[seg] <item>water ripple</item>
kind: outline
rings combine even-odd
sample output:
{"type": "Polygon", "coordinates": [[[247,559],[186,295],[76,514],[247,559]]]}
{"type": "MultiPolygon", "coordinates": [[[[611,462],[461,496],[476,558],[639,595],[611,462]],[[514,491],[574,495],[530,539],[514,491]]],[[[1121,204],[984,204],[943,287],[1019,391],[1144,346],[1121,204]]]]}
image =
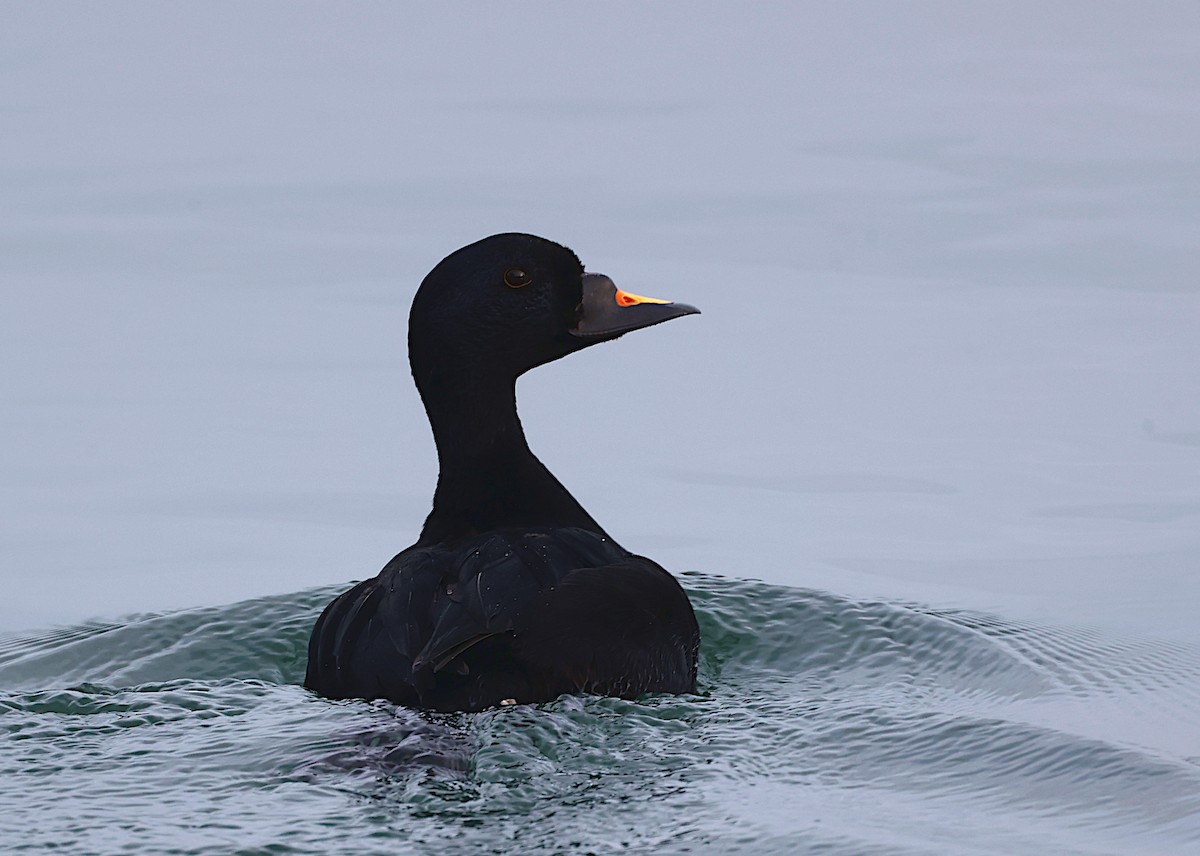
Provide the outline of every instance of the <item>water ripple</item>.
{"type": "Polygon", "coordinates": [[[380,702],[328,702],[303,691],[304,645],[317,611],[338,588],[0,639],[0,835],[12,853],[56,846],[96,853],[325,853],[631,852],[826,853],[1192,852],[1200,844],[1199,651],[1180,646],[912,604],[849,600],[832,594],[703,576],[687,576],[704,634],[699,694],[628,701],[588,697],[460,715],[424,714],[380,702]]]}

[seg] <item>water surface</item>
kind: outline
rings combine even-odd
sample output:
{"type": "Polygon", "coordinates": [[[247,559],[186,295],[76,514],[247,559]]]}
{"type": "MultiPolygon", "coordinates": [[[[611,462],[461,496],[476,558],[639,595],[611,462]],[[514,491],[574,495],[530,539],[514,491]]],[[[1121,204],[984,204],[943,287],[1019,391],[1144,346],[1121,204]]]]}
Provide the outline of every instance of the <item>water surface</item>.
{"type": "Polygon", "coordinates": [[[2,4],[0,16],[0,848],[100,853],[511,852],[1196,853],[1200,622],[1200,16],[1195,3],[692,4],[686,13],[637,3],[460,5],[238,3],[183,6],[113,0],[102,5],[2,4]],[[368,702],[325,703],[300,689],[303,643],[322,602],[414,541],[436,481],[434,446],[405,364],[405,312],[420,279],[447,252],[491,233],[526,230],[563,242],[626,290],[698,304],[704,313],[571,356],[520,381],[519,408],[534,450],[619,542],[685,575],[705,633],[700,695],[624,702],[592,698],[438,719],[368,702]]]}
{"type": "Polygon", "coordinates": [[[985,614],[842,598],[820,592],[693,575],[686,578],[705,633],[699,694],[648,697],[636,702],[567,696],[553,703],[458,715],[421,714],[381,702],[328,702],[299,688],[310,623],[334,588],[7,640],[0,654],[0,807],[9,852],[62,846],[75,852],[450,853],[502,852],[835,853],[1185,852],[1200,843],[1200,758],[1181,755],[1169,732],[1200,727],[1200,650],[1138,640],[1099,639],[1085,631],[1016,623],[985,614]]]}

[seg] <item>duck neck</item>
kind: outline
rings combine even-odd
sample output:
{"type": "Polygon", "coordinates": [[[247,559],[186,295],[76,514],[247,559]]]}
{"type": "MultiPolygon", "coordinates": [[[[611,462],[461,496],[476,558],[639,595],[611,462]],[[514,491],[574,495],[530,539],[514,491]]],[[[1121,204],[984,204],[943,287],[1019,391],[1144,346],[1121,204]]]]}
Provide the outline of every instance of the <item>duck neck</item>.
{"type": "Polygon", "coordinates": [[[439,476],[431,513],[425,523],[418,544],[460,540],[482,532],[510,526],[581,527],[603,534],[599,526],[530,450],[516,411],[515,378],[494,381],[441,384],[435,396],[422,392],[438,452],[439,476]]]}

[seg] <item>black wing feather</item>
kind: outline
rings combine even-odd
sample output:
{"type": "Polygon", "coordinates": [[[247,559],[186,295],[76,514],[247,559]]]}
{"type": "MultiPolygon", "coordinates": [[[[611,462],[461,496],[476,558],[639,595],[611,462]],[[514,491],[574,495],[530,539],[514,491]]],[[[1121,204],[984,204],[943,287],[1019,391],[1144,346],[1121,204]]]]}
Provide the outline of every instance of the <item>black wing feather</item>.
{"type": "Polygon", "coordinates": [[[523,702],[549,700],[564,692],[597,692],[627,696],[649,691],[688,691],[694,688],[698,629],[685,594],[671,575],[650,560],[632,556],[609,539],[586,530],[562,528],[545,531],[494,531],[453,548],[410,548],[393,559],[376,578],[359,584],[333,601],[318,620],[310,644],[306,686],[332,698],[383,697],[403,704],[448,710],[484,708],[511,697],[523,702]]]}

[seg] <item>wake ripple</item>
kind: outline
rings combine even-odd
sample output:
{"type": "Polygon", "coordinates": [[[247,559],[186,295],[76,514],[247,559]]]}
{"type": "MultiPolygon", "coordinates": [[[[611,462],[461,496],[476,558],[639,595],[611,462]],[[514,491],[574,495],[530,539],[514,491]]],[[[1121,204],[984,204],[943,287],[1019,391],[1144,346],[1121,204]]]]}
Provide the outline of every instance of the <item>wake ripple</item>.
{"type": "Polygon", "coordinates": [[[912,604],[850,600],[826,593],[690,574],[685,578],[702,626],[701,686],[697,696],[651,696],[636,702],[590,697],[460,715],[427,715],[380,702],[328,702],[301,689],[308,633],[319,610],[342,586],[166,615],[152,615],[0,639],[0,836],[12,850],[75,846],[88,852],[293,852],[417,853],[646,851],[748,853],[1193,852],[1200,843],[1200,650],[912,604]]]}

